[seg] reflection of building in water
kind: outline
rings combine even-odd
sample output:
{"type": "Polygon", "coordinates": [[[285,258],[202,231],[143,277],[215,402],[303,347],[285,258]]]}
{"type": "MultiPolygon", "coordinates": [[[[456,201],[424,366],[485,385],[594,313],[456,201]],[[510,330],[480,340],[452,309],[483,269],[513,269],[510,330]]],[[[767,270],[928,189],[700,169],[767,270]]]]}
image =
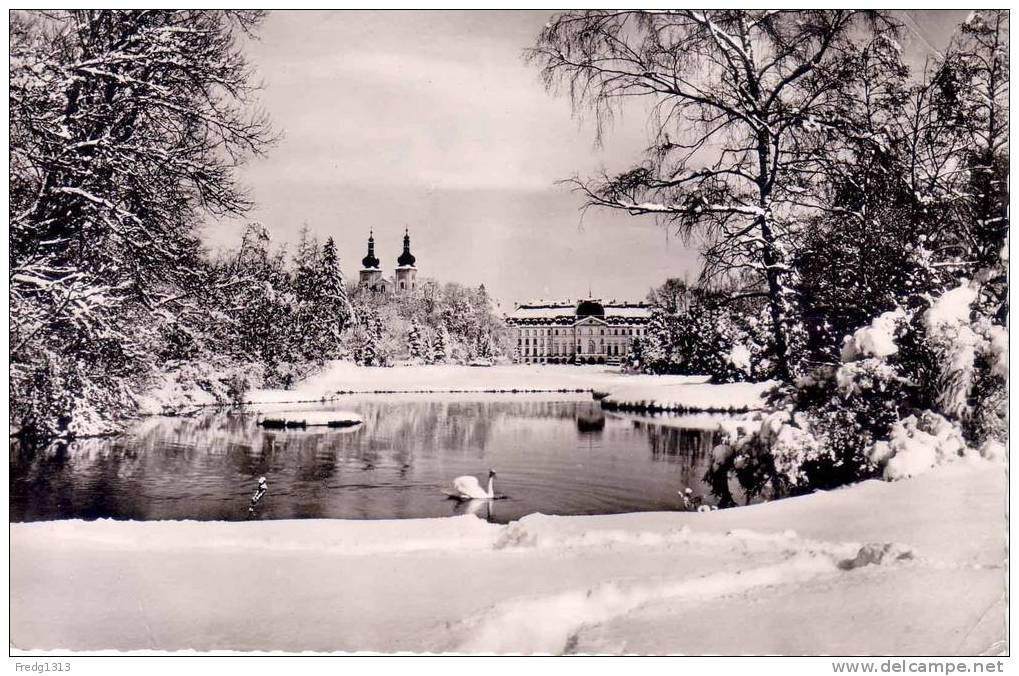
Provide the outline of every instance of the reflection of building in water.
{"type": "Polygon", "coordinates": [[[517,361],[527,363],[601,363],[618,364],[628,352],[634,338],[644,338],[650,318],[650,307],[643,303],[602,302],[595,299],[587,299],[577,303],[559,302],[546,303],[542,302],[519,305],[507,318],[507,322],[515,331],[517,361]]]}

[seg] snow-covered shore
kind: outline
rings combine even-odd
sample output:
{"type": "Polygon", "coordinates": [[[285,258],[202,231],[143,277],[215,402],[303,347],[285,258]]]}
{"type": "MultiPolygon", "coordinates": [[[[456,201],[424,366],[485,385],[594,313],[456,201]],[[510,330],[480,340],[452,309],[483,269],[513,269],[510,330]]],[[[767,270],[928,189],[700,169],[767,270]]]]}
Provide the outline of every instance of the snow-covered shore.
{"type": "Polygon", "coordinates": [[[721,384],[688,382],[678,383],[660,380],[640,383],[619,383],[620,387],[609,392],[603,401],[606,409],[642,412],[744,412],[766,408],[765,395],[779,384],[775,380],[756,383],[725,383],[721,384]]]}
{"type": "MultiPolygon", "coordinates": [[[[247,392],[243,403],[256,406],[326,402],[348,394],[477,394],[484,393],[511,394],[598,393],[608,409],[638,412],[745,412],[766,408],[765,395],[775,386],[775,382],[711,384],[708,376],[626,374],[617,367],[598,365],[551,365],[505,364],[487,367],[411,364],[392,367],[366,367],[339,360],[328,363],[322,371],[300,382],[292,389],[261,389],[247,392]]],[[[224,401],[194,386],[184,389],[171,377],[140,399],[141,412],[151,415],[191,410],[197,407],[219,405],[224,401]]]]}
{"type": "Polygon", "coordinates": [[[663,376],[622,374],[618,367],[596,366],[534,365],[521,364],[480,367],[453,365],[410,365],[387,368],[358,366],[349,362],[333,361],[320,373],[301,382],[292,390],[259,390],[249,393],[248,401],[253,404],[318,401],[334,397],[337,393],[410,392],[427,393],[516,391],[521,392],[592,391],[610,392],[622,388],[640,386],[674,386],[706,383],[707,376],[663,376]]]}
{"type": "Polygon", "coordinates": [[[942,468],[912,480],[893,483],[872,481],[837,491],[713,513],[651,513],[585,517],[530,516],[502,527],[470,516],[402,521],[151,522],[67,521],[11,524],[11,642],[15,648],[378,651],[689,653],[966,654],[1004,651],[1005,472],[1002,464],[979,461],[942,468]]]}

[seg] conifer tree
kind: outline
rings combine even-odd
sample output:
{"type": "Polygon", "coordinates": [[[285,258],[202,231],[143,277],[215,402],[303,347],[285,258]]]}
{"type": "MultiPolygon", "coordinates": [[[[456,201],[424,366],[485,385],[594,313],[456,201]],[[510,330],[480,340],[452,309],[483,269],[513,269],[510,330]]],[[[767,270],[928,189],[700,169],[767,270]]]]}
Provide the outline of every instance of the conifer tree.
{"type": "Polygon", "coordinates": [[[411,359],[419,359],[425,357],[425,347],[422,340],[421,331],[418,324],[414,321],[408,334],[408,348],[411,359]]]}
{"type": "Polygon", "coordinates": [[[432,363],[444,363],[448,356],[449,333],[445,326],[440,326],[437,332],[432,347],[432,363]]]}
{"type": "Polygon", "coordinates": [[[320,310],[327,356],[334,356],[338,348],[342,332],[351,324],[353,309],[347,295],[334,241],[330,236],[323,247],[320,263],[319,287],[320,310]]]}

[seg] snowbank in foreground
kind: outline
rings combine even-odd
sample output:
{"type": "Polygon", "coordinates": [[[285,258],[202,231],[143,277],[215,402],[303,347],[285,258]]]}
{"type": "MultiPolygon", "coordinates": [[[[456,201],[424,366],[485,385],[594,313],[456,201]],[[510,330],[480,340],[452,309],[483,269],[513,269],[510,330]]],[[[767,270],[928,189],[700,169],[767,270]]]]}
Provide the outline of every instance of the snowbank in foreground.
{"type": "Polygon", "coordinates": [[[320,373],[305,380],[293,390],[260,390],[250,393],[248,402],[256,404],[303,401],[316,401],[333,397],[339,392],[441,392],[529,391],[594,390],[606,392],[633,385],[681,385],[707,382],[707,376],[659,376],[622,374],[618,368],[602,366],[529,365],[501,365],[489,367],[477,367],[453,365],[410,365],[387,368],[358,366],[349,362],[333,361],[320,373]]]}
{"type": "Polygon", "coordinates": [[[11,525],[11,642],[16,648],[384,651],[531,652],[972,654],[994,649],[1004,640],[1005,474],[999,463],[944,467],[921,477],[892,484],[873,481],[837,491],[713,513],[650,513],[584,517],[530,516],[502,527],[471,517],[398,521],[290,521],[238,523],[70,521],[11,525]]]}

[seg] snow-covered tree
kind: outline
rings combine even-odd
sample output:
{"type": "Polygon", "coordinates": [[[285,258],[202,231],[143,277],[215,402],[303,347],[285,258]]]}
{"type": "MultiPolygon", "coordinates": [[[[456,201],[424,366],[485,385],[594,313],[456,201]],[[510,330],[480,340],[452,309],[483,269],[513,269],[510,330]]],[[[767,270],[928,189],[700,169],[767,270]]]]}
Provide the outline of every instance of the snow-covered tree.
{"type": "MultiPolygon", "coordinates": [[[[957,37],[945,54],[939,73],[945,83],[940,101],[952,113],[961,137],[957,163],[964,171],[945,172],[950,207],[949,212],[960,261],[969,265],[971,276],[974,269],[991,270],[996,265],[1003,241],[1008,232],[1009,176],[1009,14],[1007,10],[983,10],[972,12],[960,27],[957,37]]],[[[1004,322],[1008,312],[1007,281],[1003,276],[984,284],[984,295],[996,308],[998,320],[1004,322]]]]}
{"type": "Polygon", "coordinates": [[[322,276],[323,264],[322,260],[323,250],[316,237],[311,234],[308,227],[304,224],[300,232],[293,260],[295,290],[301,298],[312,300],[319,292],[322,276]]]}
{"type": "Polygon", "coordinates": [[[155,365],[156,348],[165,327],[190,310],[207,285],[196,226],[204,214],[239,214],[251,205],[234,181],[234,169],[248,156],[262,152],[272,140],[265,118],[250,112],[254,88],[240,42],[261,21],[261,12],[147,9],[12,13],[10,37],[10,254],[12,423],[25,431],[72,432],[75,414],[48,409],[47,403],[28,400],[49,390],[31,385],[73,370],[82,383],[74,409],[92,411],[104,421],[132,410],[130,393],[142,387],[155,365]]]}
{"type": "Polygon", "coordinates": [[[347,336],[348,351],[354,361],[362,366],[380,366],[387,365],[388,361],[383,349],[384,333],[384,327],[377,308],[371,303],[369,297],[368,302],[360,302],[353,312],[358,320],[347,336]]]}
{"type": "Polygon", "coordinates": [[[512,352],[513,347],[509,342],[509,334],[502,319],[495,315],[490,298],[483,286],[472,288],[454,283],[440,284],[430,279],[421,279],[417,289],[390,296],[374,294],[369,299],[362,289],[352,288],[351,296],[356,307],[369,303],[378,313],[383,326],[381,348],[388,361],[417,357],[411,340],[416,328],[421,347],[421,357],[429,361],[436,359],[434,347],[442,334],[442,356],[437,359],[464,363],[479,357],[491,358],[512,352]]]}
{"type": "Polygon", "coordinates": [[[587,205],[618,209],[634,215],[651,215],[684,233],[705,232],[711,241],[705,252],[707,278],[727,277],[735,272],[752,273],[767,299],[778,375],[790,378],[790,339],[798,330],[789,258],[810,184],[804,179],[817,169],[816,156],[800,140],[820,126],[836,130],[842,112],[833,94],[843,82],[845,57],[862,27],[882,30],[892,27],[880,13],[849,10],[729,10],[617,11],[601,10],[560,14],[547,24],[530,56],[541,66],[547,86],[568,89],[576,107],[594,109],[601,135],[602,124],[623,101],[645,98],[654,106],[652,145],[643,164],[622,173],[593,180],[575,179],[574,184],[587,198],[587,205]]]}
{"type": "Polygon", "coordinates": [[[413,323],[408,334],[408,351],[412,359],[423,359],[426,355],[426,346],[424,343],[420,328],[417,323],[413,323]]]}
{"type": "Polygon", "coordinates": [[[432,348],[431,361],[434,363],[445,363],[448,357],[449,331],[442,325],[436,332],[435,337],[432,343],[432,348]]]}
{"type": "Polygon", "coordinates": [[[316,297],[319,307],[317,308],[323,323],[326,342],[325,356],[335,357],[342,333],[353,322],[353,309],[347,295],[334,241],[330,236],[323,246],[321,258],[320,286],[316,297]]]}

